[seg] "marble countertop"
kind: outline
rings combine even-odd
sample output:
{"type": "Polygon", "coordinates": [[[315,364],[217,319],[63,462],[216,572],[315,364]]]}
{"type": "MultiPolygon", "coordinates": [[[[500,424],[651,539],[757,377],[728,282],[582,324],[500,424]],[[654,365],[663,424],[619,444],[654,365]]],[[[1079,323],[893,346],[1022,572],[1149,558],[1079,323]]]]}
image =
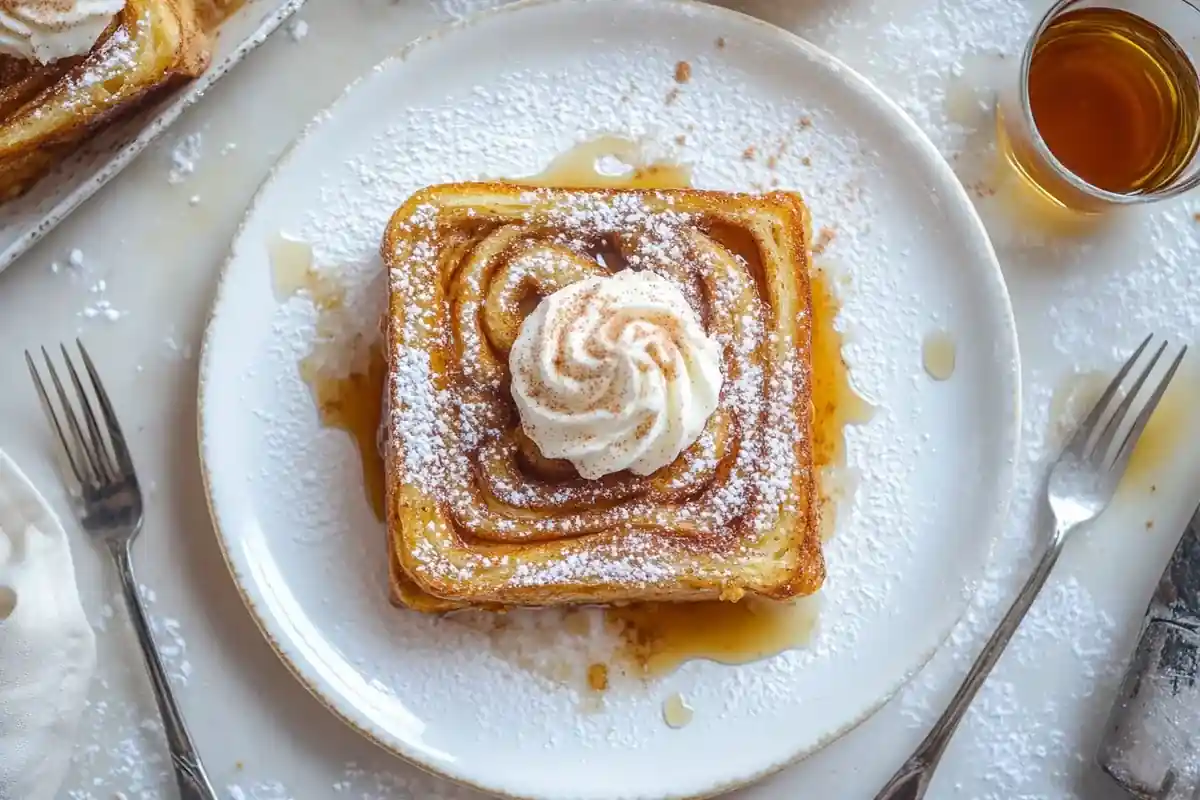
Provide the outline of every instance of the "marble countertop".
{"type": "MultiPolygon", "coordinates": [[[[168,664],[213,781],[233,800],[437,798],[476,797],[385,754],[343,726],[294,681],[263,640],[237,595],[212,534],[199,473],[195,428],[197,352],[219,269],[245,206],[271,165],[306,123],[367,68],[447,20],[492,5],[485,0],[311,0],[296,22],[272,38],[123,174],[0,278],[0,373],[10,377],[0,397],[0,443],[52,497],[57,483],[36,397],[26,383],[22,350],[83,335],[100,363],[148,484],[148,520],[135,558],[168,664]]],[[[990,81],[1017,55],[1043,4],[1014,0],[791,0],[726,2],[796,31],[846,60],[895,98],[945,153],[975,193],[1001,259],[1013,298],[1024,360],[1024,450],[1011,522],[980,594],[949,643],[907,689],[862,726],[809,760],[735,796],[743,798],[869,798],[909,753],[946,700],[1025,573],[1036,547],[1036,490],[1062,429],[1060,418],[1083,374],[1110,370],[1150,330],[1192,344],[1200,311],[1200,198],[1183,198],[1087,225],[1068,225],[1018,208],[989,164],[992,130],[984,105],[990,81]]],[[[1196,498],[1200,458],[1191,446],[1200,371],[1193,367],[1174,388],[1131,475],[1104,523],[1070,546],[1048,588],[958,734],[930,792],[932,798],[1117,798],[1091,760],[1150,593],[1196,498]]],[[[78,800],[175,797],[151,695],[107,559],[76,536],[76,561],[89,615],[99,634],[100,666],[71,774],[61,796],[78,800]]]]}

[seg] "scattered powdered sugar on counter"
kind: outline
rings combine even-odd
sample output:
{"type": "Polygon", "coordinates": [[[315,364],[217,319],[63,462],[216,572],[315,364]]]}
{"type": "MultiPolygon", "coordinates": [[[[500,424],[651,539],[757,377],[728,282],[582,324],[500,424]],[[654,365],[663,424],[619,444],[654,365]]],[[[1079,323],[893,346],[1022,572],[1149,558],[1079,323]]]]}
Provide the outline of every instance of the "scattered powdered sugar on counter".
{"type": "MultiPolygon", "coordinates": [[[[80,741],[74,757],[73,771],[79,778],[67,785],[86,787],[65,792],[69,800],[113,800],[116,796],[131,800],[160,800],[171,770],[164,732],[141,661],[141,656],[122,595],[118,591],[92,610],[88,619],[96,633],[102,674],[92,684],[89,702],[82,719],[80,741]],[[132,669],[114,674],[111,665],[126,664],[132,669]]],[[[167,675],[177,694],[186,692],[193,670],[181,621],[156,613],[157,596],[152,587],[142,584],[139,590],[167,675]]]]}
{"type": "Polygon", "coordinates": [[[299,43],[306,39],[310,31],[310,27],[308,22],[302,19],[296,19],[289,23],[287,27],[287,31],[290,39],[294,42],[299,43]]]}
{"type": "Polygon", "coordinates": [[[86,255],[82,248],[73,248],[67,252],[65,259],[51,262],[50,269],[54,274],[63,276],[79,291],[84,293],[85,303],[76,316],[83,322],[118,322],[129,313],[114,306],[108,295],[107,267],[96,263],[86,255]]]}
{"type": "Polygon", "coordinates": [[[74,771],[84,779],[73,784],[88,787],[69,790],[65,795],[72,800],[110,800],[117,795],[132,800],[157,800],[171,769],[161,722],[147,709],[123,699],[104,699],[117,687],[104,680],[98,680],[92,690],[93,697],[84,715],[81,742],[74,756],[74,771]]]}
{"type": "Polygon", "coordinates": [[[169,154],[169,165],[168,182],[173,185],[180,184],[184,182],[195,173],[203,154],[204,141],[203,134],[198,131],[186,135],[180,138],[169,154]]]}
{"type": "Polygon", "coordinates": [[[976,131],[964,126],[955,107],[961,93],[975,91],[981,83],[977,68],[981,57],[997,57],[1016,65],[1035,19],[1026,0],[974,0],[970,3],[942,0],[921,3],[869,2],[856,8],[836,3],[822,4],[820,14],[800,3],[779,3],[772,0],[719,3],[746,11],[799,33],[863,73],[895,101],[916,121],[948,158],[954,158],[970,140],[972,148],[980,144],[976,131]]]}
{"type": "Polygon", "coordinates": [[[1160,331],[1164,319],[1180,321],[1183,342],[1191,339],[1200,328],[1200,306],[1197,302],[1196,270],[1200,260],[1200,227],[1186,203],[1178,203],[1173,207],[1141,213],[1143,225],[1127,228],[1120,248],[1128,250],[1135,267],[1107,274],[1081,268],[1067,276],[1062,289],[1049,308],[1055,323],[1054,346],[1065,355],[1093,351],[1106,360],[1124,360],[1128,348],[1115,353],[1101,343],[1112,340],[1114,333],[1121,342],[1136,341],[1150,331],[1160,331]],[[1096,330],[1092,320],[1109,317],[1105,331],[1096,330]]]}

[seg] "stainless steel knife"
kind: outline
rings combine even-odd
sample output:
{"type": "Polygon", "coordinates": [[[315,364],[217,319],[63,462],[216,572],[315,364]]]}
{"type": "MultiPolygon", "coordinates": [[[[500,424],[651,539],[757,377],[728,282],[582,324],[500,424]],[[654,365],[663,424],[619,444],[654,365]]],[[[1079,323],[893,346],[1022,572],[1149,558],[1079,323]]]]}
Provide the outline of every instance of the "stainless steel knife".
{"type": "Polygon", "coordinates": [[[1110,715],[1097,758],[1099,766],[1133,797],[1146,800],[1200,800],[1200,508],[1186,528],[1150,602],[1136,650],[1110,715]]]}

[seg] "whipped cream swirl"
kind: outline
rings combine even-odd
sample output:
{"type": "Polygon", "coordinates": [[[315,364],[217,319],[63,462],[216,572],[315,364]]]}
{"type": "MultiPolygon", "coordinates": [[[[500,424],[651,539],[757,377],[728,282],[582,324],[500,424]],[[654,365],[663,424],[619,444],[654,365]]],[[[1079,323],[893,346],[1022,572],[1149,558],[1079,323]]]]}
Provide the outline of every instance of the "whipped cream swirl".
{"type": "Polygon", "coordinates": [[[126,0],[0,0],[0,54],[45,64],[71,57],[84,55],[90,51],[113,20],[125,8],[126,0]]]}
{"type": "Polygon", "coordinates": [[[670,464],[681,452],[697,440],[717,405],[723,380],[720,347],[705,331],[678,286],[652,272],[626,270],[610,277],[592,277],[570,285],[546,297],[523,323],[509,356],[512,390],[524,430],[546,457],[569,460],[583,478],[594,479],[625,469],[644,476],[670,464]]]}

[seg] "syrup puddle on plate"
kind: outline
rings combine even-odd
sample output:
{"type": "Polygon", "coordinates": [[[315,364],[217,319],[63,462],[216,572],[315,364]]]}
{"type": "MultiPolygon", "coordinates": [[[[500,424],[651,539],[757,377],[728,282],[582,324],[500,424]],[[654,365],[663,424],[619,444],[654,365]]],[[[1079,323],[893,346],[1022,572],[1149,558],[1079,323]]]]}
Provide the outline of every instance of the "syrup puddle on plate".
{"type": "Polygon", "coordinates": [[[634,674],[649,678],[663,677],[688,661],[702,659],[730,665],[750,663],[808,645],[819,623],[820,598],[815,596],[784,602],[747,597],[738,602],[705,601],[690,603],[639,603],[605,609],[606,619],[623,638],[623,650],[619,655],[634,667],[634,674]]]}
{"type": "MultiPolygon", "coordinates": [[[[317,277],[314,267],[314,255],[312,245],[279,232],[268,243],[268,252],[272,273],[272,283],[276,299],[282,302],[304,291],[312,293],[317,277]]],[[[313,297],[314,304],[320,309],[320,298],[313,297]]]]}
{"type": "Polygon", "coordinates": [[[940,382],[948,381],[954,374],[956,367],[956,343],[952,336],[944,331],[938,331],[925,336],[922,347],[922,361],[924,369],[928,376],[934,380],[940,382]]]}
{"type": "Polygon", "coordinates": [[[666,161],[657,161],[647,157],[645,144],[630,139],[614,136],[603,136],[579,144],[557,157],[542,171],[533,175],[512,179],[511,182],[525,185],[558,188],[603,188],[648,189],[687,188],[691,186],[692,170],[690,166],[666,161]]]}
{"type": "Polygon", "coordinates": [[[667,697],[663,704],[663,720],[670,728],[679,729],[685,727],[694,719],[694,710],[681,693],[673,693],[667,697]]]}
{"type": "Polygon", "coordinates": [[[301,378],[309,388],[322,426],[343,431],[351,436],[359,454],[366,498],[377,518],[382,521],[385,516],[385,469],[378,445],[378,429],[382,415],[383,395],[387,371],[382,342],[370,343],[364,366],[341,375],[331,375],[326,365],[331,360],[322,350],[320,343],[329,342],[341,346],[330,313],[343,309],[346,290],[314,267],[312,244],[289,237],[281,232],[268,242],[274,292],[280,302],[303,293],[312,303],[318,312],[316,339],[319,345],[297,365],[301,378]]]}
{"type": "MultiPolygon", "coordinates": [[[[575,677],[596,698],[608,689],[612,670],[649,678],[666,675],[688,660],[705,659],[726,664],[749,663],[808,645],[817,627],[821,600],[817,596],[784,602],[748,598],[739,602],[647,603],[602,609],[605,625],[620,636],[621,646],[609,663],[592,662],[575,677]]],[[[813,311],[812,348],[814,421],[813,452],[818,471],[823,537],[832,536],[837,502],[848,500],[856,483],[846,464],[845,427],[869,422],[875,409],[855,391],[842,352],[843,334],[834,327],[840,306],[833,278],[824,269],[814,269],[812,277],[813,311]]],[[[312,357],[300,365],[301,374],[311,390],[323,425],[350,433],[361,455],[368,500],[382,520],[384,470],[376,439],[387,367],[382,350],[377,344],[369,349],[369,364],[350,374],[332,379],[312,368],[312,357]]],[[[581,144],[553,160],[543,172],[511,180],[522,185],[574,188],[690,188],[691,167],[648,158],[642,143],[608,135],[581,144]]],[[[301,246],[276,242],[272,245],[277,291],[286,297],[302,291],[312,296],[318,310],[339,305],[343,296],[324,286],[311,266],[311,247],[304,269],[296,267],[305,257],[301,246]]],[[[566,679],[568,669],[553,668],[554,677],[566,679]]],[[[562,636],[577,636],[564,623],[562,636]]],[[[740,253],[756,260],[758,254],[740,253]]]]}

